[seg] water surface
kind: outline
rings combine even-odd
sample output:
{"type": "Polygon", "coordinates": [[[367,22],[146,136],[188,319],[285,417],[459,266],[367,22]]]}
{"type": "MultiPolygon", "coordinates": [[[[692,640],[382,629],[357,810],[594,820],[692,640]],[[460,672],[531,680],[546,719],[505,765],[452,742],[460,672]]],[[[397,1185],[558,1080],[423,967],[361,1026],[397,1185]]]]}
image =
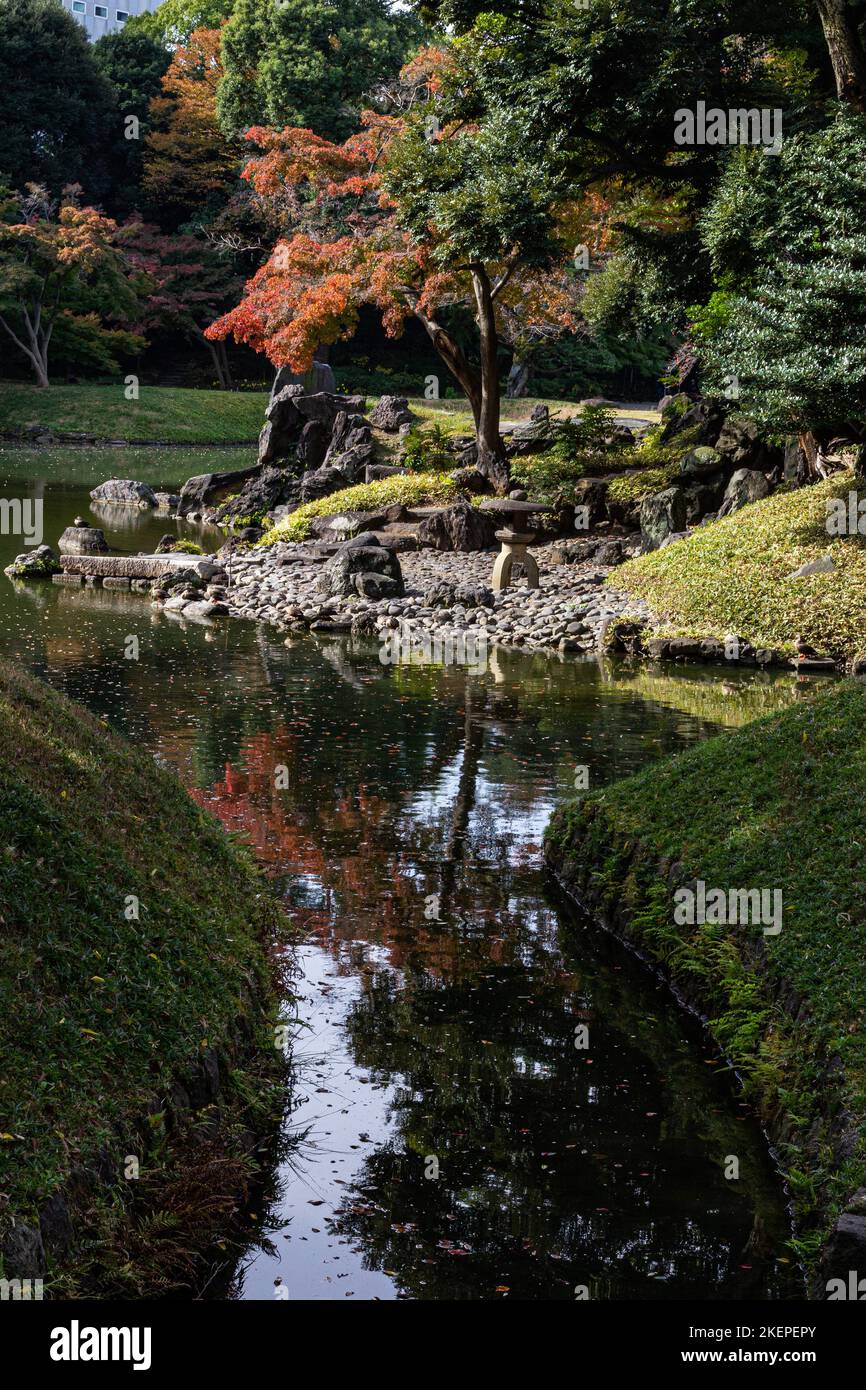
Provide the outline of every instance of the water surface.
{"type": "MultiPolygon", "coordinates": [[[[782,1298],[798,1294],[784,1196],[760,1132],[715,1057],[650,976],[560,900],[541,863],[540,844],[548,816],[585,765],[593,788],[708,735],[798,699],[805,686],[791,678],[634,669],[586,660],[497,650],[483,674],[452,667],[384,665],[375,643],[307,637],[287,644],[272,630],[243,623],[189,624],[153,609],[145,596],[2,581],[0,588],[0,653],[26,663],[175,769],[196,798],[247,839],[283,895],[298,935],[292,1033],[295,1085],[286,1127],[294,1142],[265,1231],[217,1285],[232,1298],[272,1299],[281,1286],[292,1299],[573,1299],[585,1290],[591,1298],[782,1298]],[[138,660],[127,659],[130,634],[138,637],[138,660]],[[740,1166],[737,1181],[724,1176],[733,1156],[740,1166]]],[[[47,541],[89,506],[88,488],[113,471],[109,465],[83,483],[80,457],[41,476],[36,454],[28,484],[44,497],[47,541]]],[[[165,530],[198,531],[135,512],[109,527],[109,541],[131,551],[150,549],[165,530]]],[[[26,468],[18,456],[1,495],[20,495],[26,468]]],[[[20,539],[2,536],[0,565],[22,548],[20,539]]],[[[150,480],[175,487],[180,480],[154,463],[150,480]]]]}

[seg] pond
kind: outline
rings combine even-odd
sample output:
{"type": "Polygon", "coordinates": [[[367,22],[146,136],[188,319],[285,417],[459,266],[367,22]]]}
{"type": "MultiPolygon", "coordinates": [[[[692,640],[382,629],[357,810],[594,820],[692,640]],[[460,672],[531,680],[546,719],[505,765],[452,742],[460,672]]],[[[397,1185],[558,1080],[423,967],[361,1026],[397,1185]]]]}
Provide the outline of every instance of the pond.
{"type": "MultiPolygon", "coordinates": [[[[24,662],[176,770],[195,797],[246,838],[282,893],[297,930],[294,1090],[285,1126],[293,1141],[260,1237],[214,1285],[213,1296],[241,1299],[362,1299],[786,1298],[800,1295],[784,1194],[759,1128],[714,1054],[647,971],[563,902],[540,863],[541,838],[552,808],[573,788],[576,767],[587,767],[591,789],[699,739],[796,700],[806,686],[791,676],[649,671],[587,659],[495,650],[486,670],[383,663],[375,642],[305,637],[286,643],[275,631],[242,623],[187,624],[153,609],[145,596],[43,585],[19,586],[4,580],[0,589],[0,654],[24,662]],[[139,637],[139,659],[127,659],[130,634],[139,637]],[[725,1177],[734,1156],[740,1178],[725,1177]]],[[[14,458],[0,496],[22,496],[24,470],[44,503],[46,541],[90,507],[87,488],[113,472],[103,461],[85,486],[80,456],[42,471],[38,455],[14,458]]],[[[173,524],[139,513],[108,539],[126,550],[148,550],[173,524]]],[[[23,548],[18,538],[3,535],[0,565],[23,548]]]]}

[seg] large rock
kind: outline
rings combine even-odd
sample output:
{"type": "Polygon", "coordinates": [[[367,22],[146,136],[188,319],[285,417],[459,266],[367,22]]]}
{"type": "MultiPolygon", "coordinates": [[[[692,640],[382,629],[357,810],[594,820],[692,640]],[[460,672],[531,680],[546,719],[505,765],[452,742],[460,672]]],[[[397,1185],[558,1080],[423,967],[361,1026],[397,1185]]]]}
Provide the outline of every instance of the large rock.
{"type": "Polygon", "coordinates": [[[686,502],[687,521],[690,526],[717,510],[722,496],[723,480],[712,477],[695,479],[682,489],[686,502]]]}
{"type": "Polygon", "coordinates": [[[732,476],[726,489],[719,513],[720,517],[728,515],[751,503],[766,497],[770,491],[769,483],[764,473],[757,470],[739,469],[732,476]]]}
{"type": "Polygon", "coordinates": [[[375,599],[399,597],[405,593],[402,571],[396,553],[372,542],[373,537],[367,537],[368,544],[348,543],[342,546],[320,575],[318,586],[321,596],[329,598],[344,598],[354,594],[375,599]]]}
{"type": "Polygon", "coordinates": [[[305,424],[314,421],[322,425],[331,441],[337,416],[341,413],[363,416],[365,401],[363,396],[344,396],[326,392],[319,392],[307,395],[298,385],[287,385],[273,398],[266,411],[266,423],[260,435],[258,457],[260,465],[293,458],[305,424]]]}
{"type": "Polygon", "coordinates": [[[305,422],[295,403],[304,393],[303,386],[297,383],[287,384],[278,391],[274,390],[265,413],[265,423],[260,434],[258,448],[258,461],[260,465],[270,464],[293,457],[305,422]]]}
{"type": "Polygon", "coordinates": [[[59,572],[61,567],[52,549],[45,544],[17,555],[4,571],[6,575],[13,578],[27,579],[49,577],[59,572]]]}
{"type": "Polygon", "coordinates": [[[486,549],[496,544],[495,534],[499,524],[491,514],[483,512],[466,502],[460,502],[428,517],[419,525],[418,538],[420,544],[431,546],[438,551],[474,551],[486,549]]]}
{"type": "Polygon", "coordinates": [[[309,372],[301,374],[295,373],[290,367],[280,367],[276,373],[270,396],[271,401],[288,385],[298,385],[302,392],[321,393],[333,393],[337,390],[333,370],[327,362],[314,361],[309,372]]]}
{"type": "Polygon", "coordinates": [[[319,420],[309,420],[303,425],[296,452],[298,461],[303,470],[314,470],[321,466],[327,453],[330,441],[330,434],[324,423],[319,420]]]}
{"type": "Polygon", "coordinates": [[[543,451],[549,446],[551,438],[551,429],[548,417],[540,417],[521,422],[512,431],[506,443],[506,451],[511,456],[523,456],[543,451]]]}
{"type": "Polygon", "coordinates": [[[159,502],[154,491],[147,485],[141,482],[125,479],[111,479],[98,486],[90,492],[91,499],[103,503],[121,506],[151,507],[156,508],[159,502]]]}
{"type": "Polygon", "coordinates": [[[346,488],[353,481],[338,467],[323,466],[318,469],[305,472],[301,480],[300,495],[302,503],[319,499],[346,488]]]}
{"type": "Polygon", "coordinates": [[[217,504],[224,493],[237,491],[247,480],[258,475],[260,470],[257,464],[244,469],[209,473],[192,477],[184,483],[178,500],[177,511],[180,516],[186,516],[193,512],[201,512],[207,507],[217,504]]]}
{"type": "Polygon", "coordinates": [[[688,478],[704,477],[719,472],[724,462],[722,455],[716,449],[703,445],[690,450],[680,461],[680,472],[688,478]]]}
{"type": "Polygon", "coordinates": [[[370,424],[378,429],[388,432],[397,433],[402,425],[412,425],[418,417],[409,409],[407,399],[403,397],[386,395],[381,397],[370,416],[370,424]]]}
{"type": "Polygon", "coordinates": [[[671,487],[661,492],[644,498],[640,507],[640,528],[645,550],[653,550],[659,548],[667,536],[685,530],[687,514],[686,500],[681,490],[675,487],[671,487]]]}
{"type": "Polygon", "coordinates": [[[494,490],[488,478],[475,467],[471,465],[457,468],[450,475],[459,491],[475,495],[490,495],[494,490]]]}
{"type": "Polygon", "coordinates": [[[437,583],[424,594],[423,602],[425,607],[436,608],[451,608],[458,604],[467,607],[486,607],[493,608],[495,600],[492,589],[482,584],[464,583],[455,583],[443,580],[437,583]]]}
{"type": "Polygon", "coordinates": [[[325,467],[339,467],[352,482],[361,480],[367,467],[375,463],[376,447],[372,429],[368,421],[361,414],[341,411],[336,414],[331,433],[330,442],[324,461],[325,467]]]}
{"type": "Polygon", "coordinates": [[[281,506],[297,506],[301,498],[301,480],[290,471],[272,466],[265,466],[257,476],[248,480],[237,495],[222,504],[216,512],[214,519],[219,524],[235,523],[240,519],[244,519],[248,525],[250,521],[257,521],[281,506]]]}
{"type": "Polygon", "coordinates": [[[403,468],[391,465],[379,464],[371,464],[366,467],[365,471],[364,482],[369,483],[391,477],[396,476],[405,475],[407,470],[403,468]]]}
{"type": "Polygon", "coordinates": [[[608,483],[606,479],[589,477],[579,480],[574,487],[574,499],[575,507],[587,508],[587,515],[589,527],[607,518],[607,491],[608,483]]]}
{"type": "Polygon", "coordinates": [[[100,528],[85,526],[68,526],[59,538],[58,547],[61,555],[81,555],[107,553],[109,549],[104,533],[100,528]]]}
{"type": "Polygon", "coordinates": [[[767,472],[784,466],[785,451],[783,447],[768,443],[762,436],[758,425],[753,421],[743,417],[729,416],[724,422],[714,446],[729,465],[739,468],[767,472]]]}

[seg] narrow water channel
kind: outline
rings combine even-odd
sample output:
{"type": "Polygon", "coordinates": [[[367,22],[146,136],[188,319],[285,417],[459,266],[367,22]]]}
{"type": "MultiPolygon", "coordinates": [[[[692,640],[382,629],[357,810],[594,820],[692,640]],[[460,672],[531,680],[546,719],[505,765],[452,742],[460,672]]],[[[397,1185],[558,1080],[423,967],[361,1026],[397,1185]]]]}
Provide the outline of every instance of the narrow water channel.
{"type": "MultiPolygon", "coordinates": [[[[799,1295],[783,1193],[759,1130],[714,1056],[650,976],[560,900],[540,861],[543,826],[583,764],[594,788],[692,742],[796,699],[803,689],[792,677],[647,672],[595,661],[497,650],[486,671],[382,664],[376,643],[306,637],[286,645],[274,631],[234,622],[188,624],[153,610],[147,597],[42,584],[21,587],[3,579],[0,589],[0,654],[26,663],[175,769],[196,797],[249,842],[282,893],[298,934],[292,1033],[295,1089],[286,1124],[291,1144],[262,1233],[222,1283],[220,1296],[253,1299],[574,1299],[584,1289],[590,1298],[785,1298],[799,1295]],[[725,1177],[731,1155],[739,1160],[739,1180],[725,1177]],[[139,638],[138,660],[125,656],[132,634],[139,638]]],[[[86,486],[51,478],[42,485],[47,541],[90,505],[86,486]]],[[[133,551],[151,549],[166,524],[138,513],[131,527],[109,530],[109,540],[133,551]]],[[[1,536],[0,568],[21,548],[20,539],[1,536]]],[[[22,495],[13,479],[1,495],[22,495]]]]}

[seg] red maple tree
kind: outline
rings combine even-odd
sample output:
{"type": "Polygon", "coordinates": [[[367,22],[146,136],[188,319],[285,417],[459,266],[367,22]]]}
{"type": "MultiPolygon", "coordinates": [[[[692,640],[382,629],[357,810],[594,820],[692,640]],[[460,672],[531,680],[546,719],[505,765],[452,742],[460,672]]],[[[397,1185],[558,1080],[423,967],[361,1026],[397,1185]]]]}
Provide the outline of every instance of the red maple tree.
{"type": "MultiPolygon", "coordinates": [[[[286,230],[265,262],[247,284],[241,302],[207,329],[207,336],[218,340],[230,335],[267,355],[273,364],[300,372],[310,368],[317,346],[353,336],[362,304],[377,308],[388,336],[399,336],[409,316],[421,322],[440,357],[466,395],[474,416],[479,467],[501,491],[508,485],[508,468],[500,435],[499,340],[506,316],[512,320],[506,338],[513,340],[515,316],[539,314],[565,332],[578,324],[579,283],[567,271],[571,255],[561,245],[559,274],[541,280],[539,256],[522,263],[520,246],[503,242],[494,255],[467,259],[453,252],[454,232],[426,218],[422,236],[408,228],[404,205],[393,194],[392,167],[407,167],[407,139],[426,139],[427,146],[454,141],[443,153],[466,161],[466,143],[476,136],[471,125],[457,120],[440,127],[432,111],[450,60],[441,49],[426,49],[404,68],[388,113],[364,111],[361,130],[340,145],[322,138],[309,129],[252,127],[246,137],[262,151],[243,170],[257,195],[279,209],[286,230]],[[476,366],[443,319],[443,311],[459,304],[470,304],[478,331],[476,366]]],[[[561,216],[561,225],[573,234],[574,217],[561,216]]]]}

